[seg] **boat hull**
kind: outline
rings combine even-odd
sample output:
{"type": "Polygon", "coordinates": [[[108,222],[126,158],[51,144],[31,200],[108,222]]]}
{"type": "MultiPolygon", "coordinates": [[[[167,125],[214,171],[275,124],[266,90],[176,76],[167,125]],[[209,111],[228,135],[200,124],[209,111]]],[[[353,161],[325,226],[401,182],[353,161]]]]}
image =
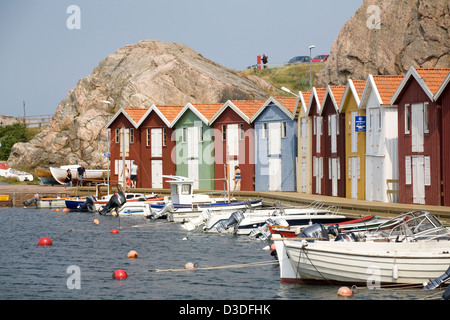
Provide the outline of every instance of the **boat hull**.
{"type": "Polygon", "coordinates": [[[317,241],[313,242],[284,240],[283,242],[292,271],[289,276],[280,274],[281,282],[286,283],[298,282],[303,283],[318,283],[356,285],[363,285],[375,287],[386,284],[402,286],[415,285],[420,285],[440,276],[447,270],[450,264],[450,243],[445,241],[411,242],[407,243],[385,242],[351,242],[317,241]]]}
{"type": "MultiPolygon", "coordinates": [[[[249,204],[253,208],[260,207],[262,204],[262,199],[253,200],[240,202],[223,202],[215,203],[186,205],[180,204],[174,204],[174,210],[173,210],[167,214],[167,219],[172,222],[185,222],[191,219],[196,218],[202,213],[204,209],[208,209],[212,212],[224,212],[231,213],[238,210],[242,210],[248,208],[249,204]]],[[[157,204],[151,206],[152,210],[162,210],[165,205],[157,204]]]]}
{"type": "MultiPolygon", "coordinates": [[[[72,183],[74,186],[78,183],[78,179],[77,168],[80,166],[65,166],[61,167],[50,167],[50,170],[54,179],[60,184],[65,185],[65,180],[67,169],[70,169],[72,174],[72,183]]],[[[108,170],[98,169],[86,169],[84,179],[87,181],[102,181],[107,178],[108,170]]]]}

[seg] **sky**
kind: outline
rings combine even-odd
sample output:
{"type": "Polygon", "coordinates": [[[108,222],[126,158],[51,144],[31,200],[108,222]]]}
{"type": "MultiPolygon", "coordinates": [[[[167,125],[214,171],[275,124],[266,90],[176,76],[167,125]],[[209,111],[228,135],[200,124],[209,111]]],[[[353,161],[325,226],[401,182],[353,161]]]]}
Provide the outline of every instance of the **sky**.
{"type": "Polygon", "coordinates": [[[258,55],[267,54],[270,63],[283,63],[297,55],[309,55],[309,45],[315,45],[311,56],[329,53],[332,44],[342,27],[362,4],[364,0],[347,0],[343,1],[327,0],[318,1],[312,0],[230,0],[224,1],[208,0],[26,0],[0,0],[0,114],[19,117],[54,114],[59,104],[79,80],[89,75],[101,61],[121,47],[143,40],[158,40],[185,44],[205,57],[230,69],[242,70],[255,63],[258,55]]]}

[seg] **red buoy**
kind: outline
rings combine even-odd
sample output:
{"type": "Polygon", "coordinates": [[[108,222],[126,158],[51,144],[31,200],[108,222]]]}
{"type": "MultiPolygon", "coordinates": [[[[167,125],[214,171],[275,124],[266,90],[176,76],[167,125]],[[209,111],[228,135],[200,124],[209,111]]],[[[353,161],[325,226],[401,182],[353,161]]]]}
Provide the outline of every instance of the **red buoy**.
{"type": "Polygon", "coordinates": [[[126,279],[128,276],[125,270],[119,269],[115,271],[114,272],[112,276],[113,279],[126,279]]]}
{"type": "Polygon", "coordinates": [[[38,245],[52,245],[53,243],[51,239],[47,237],[43,237],[38,241],[38,245]]]}
{"type": "Polygon", "coordinates": [[[113,229],[109,232],[115,234],[119,233],[120,232],[116,229],[113,229]]]}

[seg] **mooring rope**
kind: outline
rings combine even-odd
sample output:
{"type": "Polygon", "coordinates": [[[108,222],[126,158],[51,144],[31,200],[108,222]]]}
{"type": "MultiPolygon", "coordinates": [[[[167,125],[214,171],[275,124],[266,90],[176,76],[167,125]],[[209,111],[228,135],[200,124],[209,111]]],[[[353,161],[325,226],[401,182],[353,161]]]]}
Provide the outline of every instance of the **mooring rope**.
{"type": "Polygon", "coordinates": [[[182,272],[202,270],[203,271],[209,270],[226,269],[239,268],[254,267],[270,265],[278,264],[278,260],[270,260],[272,261],[267,261],[247,263],[230,265],[216,266],[201,266],[195,265],[194,269],[179,268],[161,269],[150,269],[142,272],[130,274],[127,276],[133,276],[138,275],[149,272],[154,273],[161,273],[182,272]]]}

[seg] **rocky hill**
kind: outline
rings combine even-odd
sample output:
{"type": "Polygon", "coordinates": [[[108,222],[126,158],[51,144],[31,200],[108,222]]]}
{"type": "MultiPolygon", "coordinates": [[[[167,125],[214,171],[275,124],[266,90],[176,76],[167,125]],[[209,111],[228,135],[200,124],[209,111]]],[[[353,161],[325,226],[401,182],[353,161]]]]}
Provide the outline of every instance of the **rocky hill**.
{"type": "Polygon", "coordinates": [[[29,143],[18,143],[13,147],[8,163],[12,166],[62,165],[83,162],[90,168],[107,167],[107,160],[102,154],[108,150],[107,132],[105,125],[111,116],[122,107],[148,107],[152,104],[184,105],[189,102],[224,102],[229,99],[264,99],[266,94],[261,86],[205,58],[187,46],[180,44],[146,40],[119,49],[105,59],[93,70],[92,74],[80,80],[77,84],[60,103],[49,125],[29,143]],[[108,105],[102,101],[111,101],[108,105]]]}
{"type": "Polygon", "coordinates": [[[325,64],[323,70],[316,75],[315,86],[324,86],[328,84],[345,84],[348,78],[357,79],[366,79],[368,74],[404,74],[410,66],[419,67],[450,67],[450,2],[446,0],[364,0],[363,4],[349,21],[343,27],[332,45],[329,59],[325,64]]]}

